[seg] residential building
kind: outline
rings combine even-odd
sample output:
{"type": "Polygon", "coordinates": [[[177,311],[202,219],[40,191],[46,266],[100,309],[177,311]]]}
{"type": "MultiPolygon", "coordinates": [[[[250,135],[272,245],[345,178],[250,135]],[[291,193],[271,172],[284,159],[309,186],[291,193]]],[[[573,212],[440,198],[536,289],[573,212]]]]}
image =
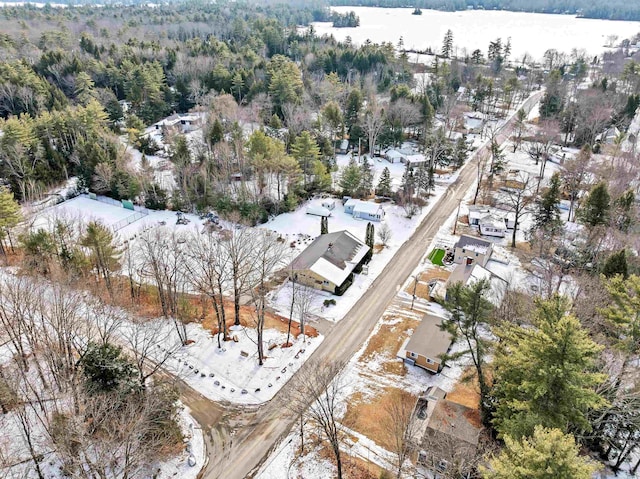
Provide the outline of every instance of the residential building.
{"type": "MultiPolygon", "coordinates": [[[[444,285],[446,291],[455,283],[461,283],[465,286],[470,286],[478,281],[483,280],[487,281],[490,287],[485,298],[496,306],[500,305],[508,286],[508,282],[493,273],[478,263],[464,263],[458,265],[451,274],[444,285]]],[[[447,293],[445,293],[445,299],[447,299],[447,293]]]]}
{"type": "Polygon", "coordinates": [[[496,216],[492,214],[489,214],[484,216],[480,219],[478,224],[480,233],[485,236],[497,237],[504,238],[507,232],[507,227],[504,219],[496,216]]]}
{"type": "Polygon", "coordinates": [[[405,348],[405,362],[409,364],[417,366],[434,373],[438,373],[445,364],[441,357],[448,352],[453,342],[453,337],[449,332],[443,331],[440,327],[442,318],[431,314],[426,314],[413,333],[405,348]]]}
{"type": "Polygon", "coordinates": [[[454,262],[459,264],[466,263],[470,264],[477,263],[483,266],[488,262],[493,252],[493,244],[489,241],[480,238],[462,234],[459,240],[454,247],[454,262]]]}
{"type": "Polygon", "coordinates": [[[344,206],[344,212],[351,215],[355,218],[371,221],[375,221],[378,222],[384,220],[385,212],[383,208],[380,204],[372,202],[357,200],[352,198],[347,200],[344,206]]]}
{"type": "Polygon", "coordinates": [[[288,269],[291,280],[318,289],[338,295],[342,295],[351,284],[354,273],[359,272],[366,261],[367,255],[370,249],[366,244],[347,231],[340,231],[319,236],[301,253],[293,260],[288,269]]]}

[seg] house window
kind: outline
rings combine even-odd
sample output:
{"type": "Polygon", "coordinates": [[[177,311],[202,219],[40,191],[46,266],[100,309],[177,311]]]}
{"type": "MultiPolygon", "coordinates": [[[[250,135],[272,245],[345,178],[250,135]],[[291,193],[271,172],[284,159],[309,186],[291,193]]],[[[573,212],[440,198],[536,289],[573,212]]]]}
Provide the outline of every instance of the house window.
{"type": "Polygon", "coordinates": [[[325,280],[323,282],[324,285],[329,285],[329,281],[325,280]]]}
{"type": "Polygon", "coordinates": [[[426,358],[426,362],[429,364],[434,364],[434,361],[432,359],[428,358],[426,358]]]}
{"type": "Polygon", "coordinates": [[[410,352],[410,357],[413,358],[417,358],[417,354],[413,352],[410,352]]]}
{"type": "Polygon", "coordinates": [[[464,248],[462,249],[462,253],[465,253],[466,252],[464,248]]]}

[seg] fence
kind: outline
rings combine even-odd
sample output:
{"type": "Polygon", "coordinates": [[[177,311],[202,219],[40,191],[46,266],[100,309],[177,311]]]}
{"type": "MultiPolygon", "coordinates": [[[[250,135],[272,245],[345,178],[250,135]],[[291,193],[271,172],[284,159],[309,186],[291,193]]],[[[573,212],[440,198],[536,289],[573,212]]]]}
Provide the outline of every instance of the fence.
{"type": "MultiPolygon", "coordinates": [[[[121,220],[110,226],[110,228],[114,233],[132,223],[141,219],[148,215],[149,213],[148,209],[135,205],[133,205],[135,213],[121,220]]],[[[81,196],[110,205],[123,208],[123,202],[104,196],[98,196],[94,194],[82,194],[81,196]]]]}

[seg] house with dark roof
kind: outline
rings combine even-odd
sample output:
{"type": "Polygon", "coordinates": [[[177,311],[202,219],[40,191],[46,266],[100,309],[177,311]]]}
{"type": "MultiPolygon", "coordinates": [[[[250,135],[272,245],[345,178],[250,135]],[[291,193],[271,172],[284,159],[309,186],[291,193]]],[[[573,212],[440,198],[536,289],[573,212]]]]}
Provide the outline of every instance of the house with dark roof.
{"type": "Polygon", "coordinates": [[[441,329],[440,326],[442,318],[431,314],[426,314],[420,323],[416,328],[405,347],[405,356],[404,360],[406,363],[420,367],[430,372],[437,373],[441,370],[444,364],[442,356],[448,352],[453,342],[453,338],[450,333],[441,329]]]}
{"type": "Polygon", "coordinates": [[[340,231],[319,236],[298,256],[293,260],[288,269],[291,280],[318,289],[338,295],[342,295],[351,284],[354,272],[358,272],[362,269],[362,265],[367,261],[367,254],[370,249],[366,244],[347,231],[340,231]]]}
{"type": "Polygon", "coordinates": [[[489,260],[493,251],[493,244],[489,241],[480,238],[467,235],[462,235],[454,247],[454,262],[460,264],[470,264],[477,263],[484,267],[489,260]]]}

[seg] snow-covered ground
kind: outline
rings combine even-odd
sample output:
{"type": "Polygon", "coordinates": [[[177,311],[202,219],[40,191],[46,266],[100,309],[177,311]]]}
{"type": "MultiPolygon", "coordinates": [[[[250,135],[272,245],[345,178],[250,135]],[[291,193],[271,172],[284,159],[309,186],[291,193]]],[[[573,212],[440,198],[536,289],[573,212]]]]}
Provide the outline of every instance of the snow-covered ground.
{"type": "MultiPolygon", "coordinates": [[[[172,353],[165,365],[167,369],[180,377],[198,392],[213,400],[222,400],[242,404],[259,404],[270,400],[275,394],[293,375],[311,355],[324,339],[321,335],[312,338],[300,336],[296,339],[290,339],[292,346],[288,348],[279,347],[286,342],[286,334],[273,329],[265,329],[264,334],[265,352],[266,358],[263,366],[258,366],[257,351],[257,335],[255,329],[243,328],[229,332],[233,340],[222,343],[222,349],[218,349],[217,338],[197,324],[188,324],[187,329],[187,337],[193,343],[182,347],[172,353]]],[[[174,327],[167,323],[167,328],[174,327]]]]}

